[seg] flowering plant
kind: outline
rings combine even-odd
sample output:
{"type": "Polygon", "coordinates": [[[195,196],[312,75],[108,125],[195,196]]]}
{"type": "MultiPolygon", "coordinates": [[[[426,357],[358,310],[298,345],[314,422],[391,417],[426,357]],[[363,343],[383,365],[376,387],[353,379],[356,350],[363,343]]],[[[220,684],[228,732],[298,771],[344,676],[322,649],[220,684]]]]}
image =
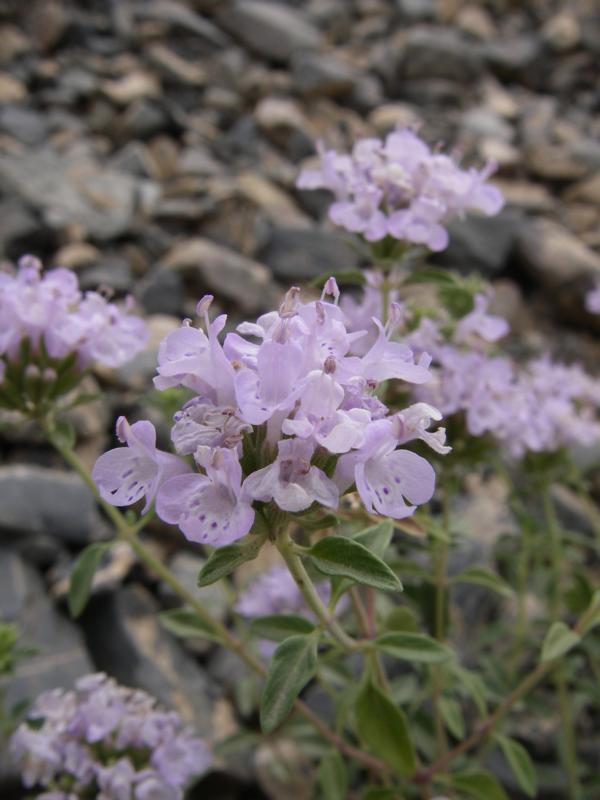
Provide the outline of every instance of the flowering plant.
{"type": "MultiPolygon", "coordinates": [[[[326,278],[320,298],[290,288],[278,309],[226,331],[226,315],[210,316],[213,298],[207,294],[197,305],[198,326],[187,320],[159,344],[155,388],[183,400],[168,427],[173,452],[158,447],[165,427],[148,419],[117,418],[118,446],[99,456],[90,475],[59,428],[61,390],[19,397],[19,410],[40,423],[52,443],[92,489],[116,531],[147,567],[179,597],[183,605],[160,614],[166,629],[183,638],[203,638],[236,654],[261,689],[238,709],[248,733],[294,737],[320,798],[379,800],[446,797],[504,800],[508,795],[486,759],[486,748],[498,748],[525,796],[537,795],[536,767],[513,713],[535,688],[552,686],[561,719],[560,747],[571,800],[579,800],[583,783],[593,788],[593,773],[578,757],[569,693],[588,674],[581,664],[594,653],[594,628],[600,621],[600,592],[582,565],[588,542],[569,563],[553,494],[556,485],[583,493],[586,485],[572,458],[573,447],[599,440],[599,384],[578,365],[564,365],[545,355],[519,364],[501,349],[509,324],[489,309],[492,293],[481,281],[417,265],[413,252],[446,247],[448,221],[473,209],[491,215],[503,205],[499,191],[486,182],[492,168],[463,170],[451,157],[434,152],[411,131],[396,131],[385,139],[358,142],[350,157],[322,150],[320,170],[303,172],[298,185],[333,190],[330,220],[357,234],[371,252],[373,269],[359,276],[363,294],[341,293],[335,277],[326,278]],[[492,471],[503,487],[506,513],[515,526],[482,563],[453,564],[472,543],[457,516],[459,490],[475,475],[483,482],[492,471]],[[156,517],[179,532],[207,556],[193,593],[139,537],[156,517]],[[498,596],[506,613],[476,619],[490,635],[473,637],[454,600],[465,583],[498,596]],[[215,618],[203,600],[203,588],[222,580],[239,590],[239,567],[251,572],[224,622],[215,618]],[[548,611],[532,620],[527,595],[548,596],[548,611]],[[316,686],[329,698],[325,714],[310,694],[316,686]]],[[[180,797],[187,780],[207,768],[207,750],[166,715],[100,676],[79,683],[75,693],[52,693],[38,702],[42,728],[20,727],[12,744],[27,781],[51,787],[66,775],[68,798],[83,796],[91,783],[107,797],[180,797]],[[111,714],[116,703],[129,713],[131,702],[166,738],[138,739],[146,723],[129,727],[111,714]],[[97,756],[92,744],[101,741],[108,745],[110,765],[97,756]],[[165,795],[144,788],[146,780],[170,785],[165,795]],[[66,752],[81,753],[75,772],[66,752]]],[[[51,359],[67,359],[75,375],[93,361],[115,365],[134,351],[136,323],[96,295],[83,299],[65,273],[43,276],[26,260],[0,290],[1,307],[17,308],[21,280],[56,314],[56,327],[31,327],[12,309],[4,338],[5,404],[17,408],[17,395],[5,392],[33,366],[43,372],[51,359]],[[112,321],[103,348],[86,326],[88,301],[112,321]]],[[[93,543],[81,553],[72,570],[68,602],[74,617],[82,612],[93,589],[93,574],[111,543],[93,543]]],[[[591,501],[584,506],[598,525],[591,501]]]]}

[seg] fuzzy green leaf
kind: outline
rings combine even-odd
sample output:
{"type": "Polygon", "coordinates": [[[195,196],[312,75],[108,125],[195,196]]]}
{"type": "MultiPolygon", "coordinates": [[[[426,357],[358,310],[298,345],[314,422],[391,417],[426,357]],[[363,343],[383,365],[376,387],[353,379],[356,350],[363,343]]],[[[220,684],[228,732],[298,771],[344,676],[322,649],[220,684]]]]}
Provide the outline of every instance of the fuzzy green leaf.
{"type": "Polygon", "coordinates": [[[319,796],[324,800],[341,800],[347,797],[348,785],[348,774],[346,765],[344,760],[340,753],[336,750],[331,750],[322,758],[319,769],[318,775],[318,779],[321,792],[319,796]]]}
{"type": "Polygon", "coordinates": [[[386,653],[396,658],[414,662],[427,663],[440,663],[453,657],[452,650],[428,636],[420,633],[402,632],[390,632],[379,636],[375,641],[376,647],[386,653]]]}
{"type": "Polygon", "coordinates": [[[313,545],[307,553],[320,571],[327,575],[350,578],[356,582],[382,590],[397,591],[401,590],[402,586],[398,578],[386,563],[381,560],[366,547],[358,542],[339,536],[327,536],[313,545]]]}
{"type": "Polygon", "coordinates": [[[295,635],[286,639],[277,647],[269,666],[266,682],[261,701],[260,720],[262,730],[267,733],[275,729],[288,715],[299,693],[315,674],[317,666],[317,639],[315,635],[295,635]]]}
{"type": "Polygon", "coordinates": [[[534,764],[525,747],[515,740],[503,735],[497,734],[494,738],[500,746],[505,757],[521,789],[530,797],[535,797],[537,793],[537,779],[534,764]]]}
{"type": "Polygon", "coordinates": [[[416,758],[414,748],[409,733],[408,723],[403,712],[371,682],[367,682],[361,690],[356,702],[355,708],[357,731],[360,737],[372,752],[382,759],[400,774],[406,777],[412,775],[416,767],[416,758]]]}
{"type": "Polygon", "coordinates": [[[235,543],[224,547],[217,548],[210,556],[200,571],[198,578],[198,587],[204,587],[214,583],[232,572],[240,565],[256,558],[265,540],[266,535],[252,533],[235,543]]]}
{"type": "Polygon", "coordinates": [[[498,575],[490,569],[480,566],[473,566],[463,571],[452,578],[451,583],[466,583],[478,585],[489,589],[505,596],[511,596],[513,592],[512,588],[498,575]]]}
{"type": "Polygon", "coordinates": [[[184,608],[180,608],[161,612],[159,615],[159,620],[163,626],[171,633],[182,638],[197,638],[204,639],[220,643],[221,639],[212,626],[200,618],[191,610],[184,608]]]}
{"type": "Polygon", "coordinates": [[[254,618],[251,623],[251,629],[254,635],[267,639],[275,641],[279,641],[296,634],[303,634],[307,635],[311,633],[315,630],[314,624],[304,617],[291,614],[275,614],[254,618]]]}
{"type": "Polygon", "coordinates": [[[541,657],[542,662],[553,660],[565,654],[579,643],[581,638],[576,632],[571,629],[562,621],[557,621],[550,628],[543,643],[541,657]]]}
{"type": "Polygon", "coordinates": [[[466,796],[475,800],[510,800],[496,778],[491,773],[482,770],[476,771],[465,772],[452,776],[452,783],[453,787],[466,796]]]}
{"type": "Polygon", "coordinates": [[[110,547],[110,543],[94,543],[87,546],[78,557],[71,571],[68,595],[68,604],[70,613],[73,618],[77,617],[83,612],[90,596],[94,575],[104,555],[110,547]]]}

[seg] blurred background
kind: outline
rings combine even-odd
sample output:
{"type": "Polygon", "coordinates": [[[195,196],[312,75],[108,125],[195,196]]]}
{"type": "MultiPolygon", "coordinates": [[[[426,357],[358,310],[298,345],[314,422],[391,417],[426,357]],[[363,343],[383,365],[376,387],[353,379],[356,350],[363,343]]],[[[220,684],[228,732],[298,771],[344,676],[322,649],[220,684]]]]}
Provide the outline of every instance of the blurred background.
{"type": "MultiPolygon", "coordinates": [[[[366,265],[325,219],[328,196],[295,189],[297,172],[314,154],[315,140],[344,149],[358,136],[382,135],[398,125],[416,126],[429,142],[456,148],[466,163],[498,162],[496,180],[508,202],[498,218],[471,218],[453,227],[451,246],[435,260],[462,273],[479,272],[496,286],[495,310],[510,319],[514,350],[541,354],[546,349],[597,369],[599,320],[584,312],[583,296],[600,274],[600,11],[596,0],[488,0],[314,0],[307,2],[256,0],[0,0],[0,260],[13,260],[26,251],[77,271],[84,290],[108,285],[119,297],[131,292],[148,319],[155,344],[185,316],[192,316],[197,298],[210,291],[235,322],[274,307],[285,288],[325,272],[366,265]]],[[[0,433],[0,615],[20,621],[25,640],[41,648],[23,667],[8,693],[15,698],[67,683],[94,668],[104,668],[126,683],[140,685],[179,708],[201,733],[219,738],[236,729],[231,693],[247,691],[236,658],[222,651],[185,650],[156,624],[155,608],[175,603],[167,590],[143,575],[126,550],[116,549],[102,576],[99,593],[77,626],[64,615],[65,582],[75,554],[88,542],[107,536],[107,527],[78,479],[63,471],[32,429],[19,433],[6,419],[0,433]]],[[[108,444],[116,413],[136,413],[138,393],[148,390],[154,355],[104,381],[108,400],[71,412],[80,437],[79,453],[90,464],[108,444]]],[[[273,798],[277,789],[264,765],[294,754],[264,751],[252,767],[241,758],[202,796],[223,798],[262,797],[255,778],[273,798]]],[[[201,559],[172,540],[160,551],[183,580],[194,586],[201,559]]],[[[476,523],[493,515],[488,496],[474,500],[469,512],[476,523]]],[[[218,615],[227,613],[223,586],[204,590],[218,615]]],[[[303,798],[301,778],[294,795],[288,785],[281,796],[303,798]]]]}

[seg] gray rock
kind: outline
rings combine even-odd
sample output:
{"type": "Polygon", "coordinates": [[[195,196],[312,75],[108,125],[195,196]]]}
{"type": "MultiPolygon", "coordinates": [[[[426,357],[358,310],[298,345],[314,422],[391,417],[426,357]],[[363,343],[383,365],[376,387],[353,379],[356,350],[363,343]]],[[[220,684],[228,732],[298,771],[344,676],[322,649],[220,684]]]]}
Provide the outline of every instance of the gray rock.
{"type": "Polygon", "coordinates": [[[182,316],[184,300],[184,290],[182,278],[178,272],[160,269],[155,269],[140,283],[136,294],[146,312],[150,314],[167,314],[175,316],[182,316]]]}
{"type": "Polygon", "coordinates": [[[25,252],[42,252],[53,249],[56,245],[56,239],[53,233],[34,216],[23,203],[19,202],[13,198],[0,202],[0,256],[12,259],[16,259],[25,252]]]}
{"type": "Polygon", "coordinates": [[[338,59],[333,55],[317,53],[306,51],[300,51],[293,54],[291,59],[292,77],[295,88],[303,94],[313,94],[334,97],[346,96],[352,91],[359,77],[359,71],[351,65],[338,59]]]}
{"type": "Polygon", "coordinates": [[[465,82],[480,76],[481,68],[481,61],[478,50],[467,38],[450,28],[422,26],[409,31],[406,41],[400,52],[397,64],[397,81],[409,79],[436,78],[459,82],[465,82]]]}
{"type": "Polygon", "coordinates": [[[465,273],[477,270],[487,277],[492,277],[499,274],[506,268],[520,228],[525,224],[525,216],[516,210],[506,210],[493,218],[472,216],[450,225],[450,243],[447,249],[434,257],[433,261],[465,273]]]}
{"type": "Polygon", "coordinates": [[[254,312],[271,308],[276,298],[276,293],[271,281],[269,271],[261,264],[204,238],[195,238],[179,242],[162,259],[161,266],[166,269],[173,269],[181,272],[193,285],[198,297],[206,290],[213,290],[218,296],[234,300],[243,311],[254,312]]]}
{"type": "Polygon", "coordinates": [[[532,67],[537,67],[541,54],[541,41],[534,35],[528,33],[509,37],[499,37],[483,45],[481,51],[484,59],[496,74],[502,78],[513,78],[530,79],[532,67]]]}
{"type": "Polygon", "coordinates": [[[589,248],[567,230],[557,223],[539,218],[522,227],[517,235],[516,244],[516,253],[519,263],[544,287],[552,289],[565,286],[585,277],[600,277],[600,255],[589,248]]]}
{"type": "Polygon", "coordinates": [[[32,109],[18,105],[4,104],[0,109],[0,132],[7,134],[23,144],[28,145],[38,145],[46,138],[48,131],[46,120],[42,114],[32,109]]]}
{"type": "Polygon", "coordinates": [[[434,19],[436,10],[436,5],[435,0],[396,0],[395,4],[401,17],[411,23],[428,21],[434,19]]]}
{"type": "Polygon", "coordinates": [[[262,57],[276,61],[287,61],[295,51],[303,49],[316,49],[321,41],[319,32],[300,11],[286,6],[260,0],[236,0],[228,6],[219,10],[217,17],[220,24],[239,39],[246,47],[262,57]]]}
{"type": "Polygon", "coordinates": [[[30,465],[11,465],[0,467],[0,537],[23,537],[23,545],[26,549],[28,536],[50,537],[67,544],[82,545],[107,537],[108,529],[99,514],[93,494],[76,474],[30,465]]]}
{"type": "Polygon", "coordinates": [[[105,286],[120,294],[127,293],[132,289],[133,279],[129,264],[125,259],[118,256],[101,257],[100,263],[84,270],[81,274],[80,279],[80,287],[84,290],[94,290],[105,286]]]}
{"type": "Polygon", "coordinates": [[[217,47],[222,47],[228,44],[228,39],[219,28],[205,18],[195,13],[183,3],[172,0],[152,0],[136,5],[136,17],[141,18],[160,20],[194,34],[206,42],[217,47]]]}
{"type": "Polygon", "coordinates": [[[37,649],[35,654],[21,662],[16,675],[9,680],[5,688],[7,706],[25,699],[33,700],[42,691],[59,687],[70,687],[80,676],[94,671],[94,667],[85,648],[81,633],[67,618],[57,611],[47,596],[43,582],[36,571],[31,568],[13,551],[7,548],[0,548],[0,618],[18,624],[21,644],[37,649]]]}
{"type": "Polygon", "coordinates": [[[122,140],[139,139],[146,139],[163,131],[171,124],[169,115],[159,100],[153,100],[144,98],[132,103],[124,113],[119,122],[118,129],[119,135],[122,140]]]}
{"type": "Polygon", "coordinates": [[[60,230],[72,225],[81,226],[91,237],[101,240],[107,240],[119,236],[129,228],[135,208],[136,186],[134,178],[107,169],[84,151],[63,155],[48,148],[29,151],[25,153],[0,156],[0,180],[5,187],[41,213],[47,225],[53,229],[60,230]]]}
{"type": "Polygon", "coordinates": [[[91,603],[83,619],[89,648],[98,667],[111,675],[121,683],[148,691],[167,707],[173,708],[202,735],[210,736],[212,725],[211,717],[214,697],[218,694],[216,682],[209,679],[193,658],[185,650],[181,643],[161,626],[157,618],[158,606],[149,592],[138,585],[130,585],[97,602],[91,603]]]}
{"type": "Polygon", "coordinates": [[[357,267],[359,262],[358,254],[350,247],[347,239],[342,235],[323,230],[289,228],[285,227],[274,227],[268,242],[259,253],[259,257],[269,266],[277,278],[287,283],[291,280],[301,280],[313,278],[324,272],[335,272],[357,267]]]}

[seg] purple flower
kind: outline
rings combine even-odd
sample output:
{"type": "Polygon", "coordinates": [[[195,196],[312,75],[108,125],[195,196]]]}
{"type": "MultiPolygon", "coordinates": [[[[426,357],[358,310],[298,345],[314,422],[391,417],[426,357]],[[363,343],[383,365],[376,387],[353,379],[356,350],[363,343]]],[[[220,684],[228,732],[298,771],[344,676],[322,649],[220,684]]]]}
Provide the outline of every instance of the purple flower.
{"type": "Polygon", "coordinates": [[[52,800],[76,800],[80,797],[96,797],[100,800],[128,800],[132,797],[147,799],[182,800],[184,790],[191,779],[209,769],[211,757],[206,744],[185,727],[178,714],[157,709],[155,700],[143,691],[124,688],[102,673],[79,679],[74,691],[53,690],[42,694],[34,703],[29,714],[30,721],[36,720],[35,729],[26,722],[20,725],[11,738],[10,752],[27,788],[42,788],[40,796],[52,800]],[[55,791],[57,785],[69,785],[70,792],[55,791]]]}
{"type": "Polygon", "coordinates": [[[396,426],[392,420],[385,419],[371,423],[367,429],[364,445],[359,450],[340,456],[333,478],[341,492],[345,490],[354,482],[368,513],[376,512],[397,519],[401,519],[413,513],[417,504],[425,503],[432,497],[435,484],[435,474],[430,464],[423,458],[408,450],[396,450],[398,440],[396,426]],[[408,506],[404,498],[414,504],[408,506]]]}
{"type": "Polygon", "coordinates": [[[278,456],[272,464],[249,475],[243,483],[243,493],[252,499],[264,501],[274,500],[281,509],[292,512],[296,512],[309,508],[314,501],[335,509],[338,504],[338,491],[335,485],[322,470],[311,464],[314,448],[313,444],[305,440],[295,438],[281,440],[278,444],[278,456]]]}
{"type": "MultiPolygon", "coordinates": [[[[59,268],[43,273],[41,262],[30,256],[24,256],[19,262],[16,274],[12,275],[4,273],[0,275],[0,354],[12,359],[17,357],[20,343],[27,339],[36,353],[42,342],[51,358],[62,358],[75,353],[80,368],[93,362],[115,368],[127,362],[144,348],[148,335],[144,322],[134,315],[127,313],[95,292],[80,293],[76,275],[70,270],[59,268]]],[[[131,301],[127,302],[126,311],[130,311],[131,301]]]]}
{"type": "Polygon", "coordinates": [[[437,251],[445,248],[448,242],[447,223],[471,211],[492,215],[498,213],[503,204],[501,192],[486,182],[495,167],[490,162],[480,171],[473,168],[464,171],[450,156],[433,151],[411,130],[404,129],[391,132],[384,141],[375,138],[359,140],[354,146],[350,157],[319,146],[320,168],[301,171],[297,181],[298,187],[306,189],[325,188],[334,193],[335,199],[329,210],[329,217],[336,224],[351,232],[361,234],[367,241],[379,241],[387,235],[437,251]]]}
{"type": "MultiPolygon", "coordinates": [[[[256,576],[248,586],[240,593],[234,609],[242,616],[250,619],[263,616],[286,613],[296,613],[301,612],[310,617],[306,604],[300,589],[285,566],[276,566],[256,576]]],[[[328,604],[330,596],[331,588],[328,581],[322,581],[315,586],[323,602],[328,604]]]]}
{"type": "Polygon", "coordinates": [[[206,470],[206,475],[196,474],[181,475],[170,479],[161,487],[157,499],[157,513],[164,522],[178,525],[188,540],[219,546],[228,544],[247,534],[252,526],[255,514],[250,504],[241,493],[242,470],[236,453],[230,449],[203,447],[197,447],[196,460],[206,470]]]}
{"type": "Polygon", "coordinates": [[[245,434],[251,431],[252,427],[238,417],[234,407],[217,407],[200,397],[196,397],[189,401],[174,417],[174,424],[171,431],[171,438],[177,452],[182,455],[192,455],[199,446],[235,448],[242,440],[245,434]]]}
{"type": "Polygon", "coordinates": [[[487,313],[490,298],[482,294],[476,294],[474,301],[474,309],[460,320],[455,330],[454,337],[454,342],[469,344],[474,337],[479,337],[487,342],[494,342],[507,335],[510,329],[507,321],[502,317],[491,315],[487,313]]]}
{"type": "Polygon", "coordinates": [[[190,471],[189,466],[177,457],[156,449],[156,430],[150,421],[139,421],[130,426],[125,417],[119,417],[116,426],[117,437],[122,442],[127,444],[127,448],[116,448],[100,456],[94,465],[92,476],[104,500],[115,506],[123,506],[130,505],[145,497],[144,514],[149,509],[161,485],[170,478],[190,471]]]}

